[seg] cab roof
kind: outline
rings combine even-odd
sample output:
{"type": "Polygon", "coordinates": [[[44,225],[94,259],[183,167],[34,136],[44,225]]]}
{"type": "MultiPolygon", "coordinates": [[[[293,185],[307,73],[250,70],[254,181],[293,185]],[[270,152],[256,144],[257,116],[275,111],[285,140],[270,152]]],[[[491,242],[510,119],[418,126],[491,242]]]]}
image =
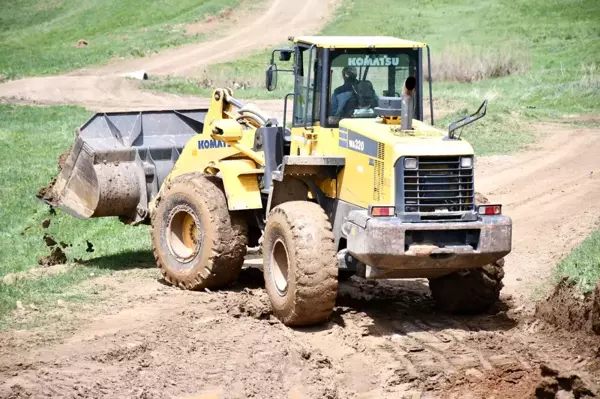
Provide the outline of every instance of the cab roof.
{"type": "Polygon", "coordinates": [[[303,43],[325,48],[412,48],[421,48],[427,45],[421,42],[412,41],[386,36],[300,36],[292,39],[296,43],[303,43]]]}

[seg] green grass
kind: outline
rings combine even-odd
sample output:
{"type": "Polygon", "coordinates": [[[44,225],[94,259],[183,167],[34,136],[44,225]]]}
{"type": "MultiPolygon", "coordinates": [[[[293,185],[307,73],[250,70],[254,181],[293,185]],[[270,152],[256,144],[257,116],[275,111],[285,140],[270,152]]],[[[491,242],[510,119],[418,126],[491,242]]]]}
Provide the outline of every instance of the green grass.
{"type": "Polygon", "coordinates": [[[97,275],[118,269],[154,265],[150,251],[149,231],[147,226],[132,227],[123,225],[113,218],[82,221],[59,211],[52,217],[48,208],[35,197],[37,190],[48,183],[58,173],[57,164],[58,156],[72,144],[74,129],[84,123],[91,114],[79,108],[71,107],[39,107],[0,105],[0,144],[4,150],[0,160],[0,184],[2,188],[0,199],[0,279],[8,273],[23,272],[37,266],[38,257],[50,254],[43,240],[45,231],[58,241],[63,241],[73,245],[65,250],[69,263],[76,258],[83,260],[84,267],[74,269],[66,274],[19,282],[13,285],[0,285],[0,324],[10,310],[15,308],[16,301],[31,302],[42,305],[74,284],[88,278],[90,273],[97,275]],[[42,221],[51,216],[51,223],[47,231],[42,228],[42,221]],[[86,252],[86,239],[94,244],[94,252],[86,252]]]}
{"type": "Polygon", "coordinates": [[[566,277],[571,281],[577,284],[581,291],[585,293],[591,292],[594,288],[596,284],[600,279],[600,230],[593,233],[585,240],[557,266],[556,273],[556,280],[566,277]]]}
{"type": "Polygon", "coordinates": [[[0,16],[0,80],[16,78],[20,76],[53,74],[105,62],[114,57],[140,57],[161,49],[203,39],[202,35],[187,35],[183,24],[202,21],[209,15],[215,15],[224,9],[236,6],[240,0],[189,0],[171,1],[157,0],[141,2],[129,0],[24,0],[4,2],[0,16]],[[88,41],[88,46],[79,48],[74,46],[80,40],[88,41]]]}
{"type": "MultiPolygon", "coordinates": [[[[427,42],[431,47],[434,67],[441,68],[439,60],[481,53],[495,55],[487,58],[515,57],[515,61],[528,65],[527,71],[518,74],[466,83],[435,81],[434,86],[434,98],[467,105],[472,113],[486,97],[490,100],[488,117],[465,129],[464,137],[472,141],[479,155],[515,152],[536,139],[527,128],[527,121],[534,120],[558,119],[567,114],[584,114],[599,111],[600,102],[600,2],[593,0],[518,0],[514,1],[502,0],[425,0],[416,4],[407,0],[344,0],[335,17],[320,33],[326,35],[388,35],[427,42]]],[[[171,78],[148,83],[151,89],[180,93],[204,95],[215,85],[233,86],[233,77],[248,88],[235,92],[239,98],[280,98],[292,89],[291,81],[280,74],[280,88],[271,94],[264,90],[264,71],[269,59],[269,51],[262,50],[244,59],[213,66],[199,80],[171,78]]],[[[441,120],[439,126],[446,128],[451,120],[463,115],[468,111],[461,107],[455,113],[441,120]]],[[[468,59],[456,65],[469,64],[468,59]]]]}

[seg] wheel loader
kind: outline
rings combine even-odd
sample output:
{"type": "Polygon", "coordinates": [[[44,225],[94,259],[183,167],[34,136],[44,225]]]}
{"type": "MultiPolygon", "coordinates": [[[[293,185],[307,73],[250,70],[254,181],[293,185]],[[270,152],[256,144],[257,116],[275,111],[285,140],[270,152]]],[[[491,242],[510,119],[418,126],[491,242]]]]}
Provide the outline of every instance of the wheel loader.
{"type": "Polygon", "coordinates": [[[287,73],[293,80],[294,90],[284,97],[282,122],[253,105],[239,102],[230,89],[214,89],[209,108],[158,111],[99,113],[76,131],[76,140],[53,187],[41,196],[45,202],[78,218],[118,217],[126,224],[150,224],[154,257],[167,282],[184,290],[217,289],[233,283],[241,271],[249,247],[261,247],[265,283],[274,314],[288,327],[324,323],[334,308],[339,281],[353,275],[367,279],[428,278],[434,300],[444,312],[480,312],[496,301],[502,288],[503,258],[511,252],[512,221],[502,213],[502,205],[476,202],[473,147],[459,136],[460,129],[486,115],[487,101],[474,114],[455,121],[446,132],[434,126],[431,74],[424,75],[424,63],[430,72],[430,47],[424,43],[389,37],[349,37],[303,36],[290,38],[291,47],[274,49],[264,78],[267,90],[274,91],[280,74],[287,73]],[[431,123],[424,121],[425,98],[430,108],[431,123]]]}

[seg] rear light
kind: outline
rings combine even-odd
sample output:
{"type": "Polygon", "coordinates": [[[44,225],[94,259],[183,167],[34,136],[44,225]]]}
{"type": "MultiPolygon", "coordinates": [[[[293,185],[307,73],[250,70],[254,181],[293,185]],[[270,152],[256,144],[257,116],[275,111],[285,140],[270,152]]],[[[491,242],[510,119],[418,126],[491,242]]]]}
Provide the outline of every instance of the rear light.
{"type": "Polygon", "coordinates": [[[483,215],[501,215],[502,213],[502,206],[500,205],[482,205],[478,206],[478,214],[483,215]]]}
{"type": "Polygon", "coordinates": [[[393,206],[371,206],[369,210],[370,212],[370,216],[375,217],[385,217],[394,216],[395,212],[395,207],[393,206]]]}

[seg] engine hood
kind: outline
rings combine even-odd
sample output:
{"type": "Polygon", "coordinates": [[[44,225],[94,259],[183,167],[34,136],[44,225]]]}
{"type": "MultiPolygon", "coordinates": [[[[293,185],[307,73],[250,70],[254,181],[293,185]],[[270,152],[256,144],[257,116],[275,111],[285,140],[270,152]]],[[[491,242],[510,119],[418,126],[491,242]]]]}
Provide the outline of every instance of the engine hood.
{"type": "Polygon", "coordinates": [[[377,119],[348,119],[340,121],[340,132],[348,131],[349,137],[359,135],[391,147],[397,158],[406,154],[411,156],[442,155],[472,155],[474,152],[472,146],[467,142],[463,140],[451,140],[447,139],[446,132],[418,120],[413,121],[413,131],[401,131],[400,125],[387,125],[382,123],[377,119]]]}

